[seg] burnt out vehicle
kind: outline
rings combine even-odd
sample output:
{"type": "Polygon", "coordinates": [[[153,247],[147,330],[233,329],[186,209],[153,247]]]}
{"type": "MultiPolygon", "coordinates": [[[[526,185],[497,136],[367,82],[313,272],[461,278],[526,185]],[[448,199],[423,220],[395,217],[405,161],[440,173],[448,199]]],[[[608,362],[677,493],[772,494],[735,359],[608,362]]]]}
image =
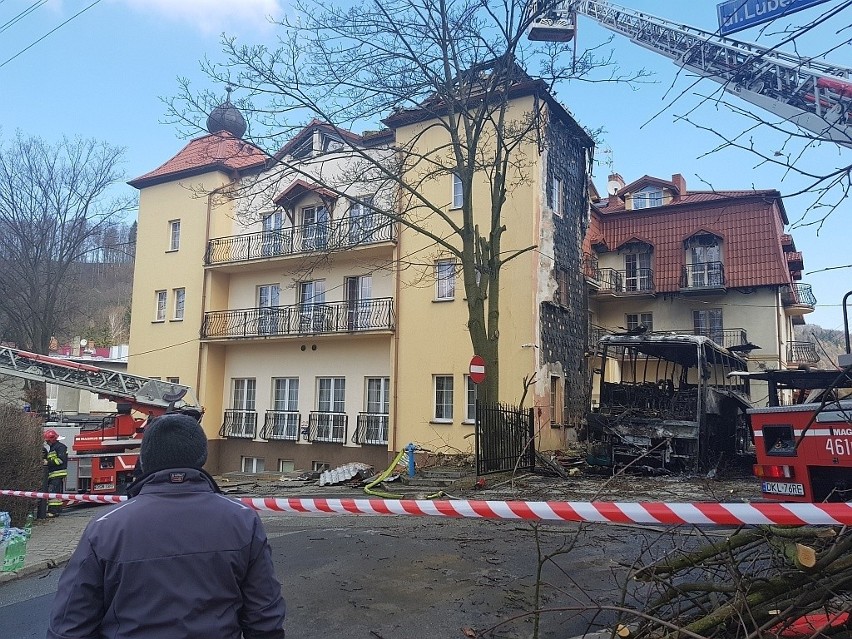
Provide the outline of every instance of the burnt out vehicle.
{"type": "Polygon", "coordinates": [[[747,453],[752,446],[746,411],[750,408],[748,377],[728,374],[747,371],[747,362],[743,356],[719,345],[707,337],[668,333],[648,333],[640,335],[608,335],[600,338],[592,369],[592,407],[587,416],[585,435],[591,446],[590,463],[615,467],[640,466],[675,472],[705,471],[715,466],[723,455],[747,453]]]}

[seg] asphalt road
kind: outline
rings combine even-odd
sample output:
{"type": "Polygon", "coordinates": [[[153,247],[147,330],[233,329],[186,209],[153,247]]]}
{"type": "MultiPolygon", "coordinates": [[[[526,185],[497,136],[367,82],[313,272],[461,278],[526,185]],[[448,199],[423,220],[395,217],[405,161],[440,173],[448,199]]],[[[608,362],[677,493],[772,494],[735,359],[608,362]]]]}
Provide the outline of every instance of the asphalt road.
{"type": "MultiPolygon", "coordinates": [[[[534,530],[530,524],[505,521],[406,517],[302,516],[263,516],[288,606],[287,636],[306,639],[355,639],[501,637],[524,638],[532,635],[537,554],[534,530]]],[[[542,607],[582,608],[586,611],[566,610],[542,614],[539,637],[561,639],[583,634],[587,629],[605,626],[614,619],[613,613],[596,611],[597,605],[616,604],[626,572],[623,564],[632,562],[641,551],[665,552],[671,541],[651,531],[600,525],[582,528],[566,524],[539,528],[542,552],[567,551],[546,564],[542,579],[542,607]]],[[[60,570],[0,585],[0,635],[6,639],[43,638],[60,570]]]]}

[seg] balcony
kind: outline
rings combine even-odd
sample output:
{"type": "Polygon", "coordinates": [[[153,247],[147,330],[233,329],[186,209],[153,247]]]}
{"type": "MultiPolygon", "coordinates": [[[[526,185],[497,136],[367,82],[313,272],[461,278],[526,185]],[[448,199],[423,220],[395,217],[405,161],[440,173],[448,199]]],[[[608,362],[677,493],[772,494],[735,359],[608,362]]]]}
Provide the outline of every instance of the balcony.
{"type": "Polygon", "coordinates": [[[219,432],[220,437],[232,438],[255,439],[257,420],[257,411],[230,409],[224,411],[224,417],[223,424],[219,432]]]}
{"type": "Polygon", "coordinates": [[[794,316],[800,316],[814,311],[817,301],[809,284],[799,283],[794,283],[782,290],[781,297],[782,304],[787,315],[794,316]]]}
{"type": "Polygon", "coordinates": [[[607,268],[597,269],[597,277],[593,280],[598,290],[594,291],[595,296],[632,297],[655,296],[653,269],[641,268],[629,271],[607,268]]]}
{"type": "Polygon", "coordinates": [[[599,266],[598,259],[591,254],[587,253],[583,253],[582,262],[582,269],[587,282],[597,287],[599,278],[599,266]]]}
{"type": "Polygon", "coordinates": [[[346,437],[348,421],[348,415],[344,413],[317,411],[312,411],[309,415],[308,433],[305,440],[312,442],[343,443],[346,441],[346,437]]]}
{"type": "Polygon", "coordinates": [[[809,341],[792,341],[787,343],[786,362],[787,367],[794,368],[818,363],[821,358],[817,352],[815,344],[809,341]]]}
{"type": "Polygon", "coordinates": [[[267,260],[302,254],[344,250],[390,242],[395,239],[395,226],[389,218],[379,213],[353,218],[347,218],[323,223],[303,225],[291,228],[258,232],[211,239],[208,243],[204,260],[205,266],[215,266],[267,260]]]}
{"type": "Polygon", "coordinates": [[[680,293],[688,295],[695,295],[719,293],[726,293],[726,282],[723,262],[701,262],[685,265],[682,269],[680,288],[680,293]]]}
{"type": "Polygon", "coordinates": [[[290,411],[267,410],[265,416],[264,425],[261,431],[261,438],[268,440],[298,441],[301,421],[300,412],[290,411]]]}
{"type": "Polygon", "coordinates": [[[395,323],[393,298],[378,298],[353,302],[347,301],[206,312],[201,331],[202,339],[220,339],[265,338],[295,336],[356,333],[375,331],[393,331],[395,323]]]}
{"type": "Polygon", "coordinates": [[[697,335],[707,337],[726,349],[748,344],[747,331],[741,328],[721,329],[701,329],[697,330],[693,328],[692,330],[679,330],[671,331],[672,333],[684,335],[697,335]]]}
{"type": "Polygon", "coordinates": [[[389,432],[389,414],[363,413],[358,414],[356,428],[352,438],[352,443],[358,444],[377,445],[387,445],[389,432]]]}

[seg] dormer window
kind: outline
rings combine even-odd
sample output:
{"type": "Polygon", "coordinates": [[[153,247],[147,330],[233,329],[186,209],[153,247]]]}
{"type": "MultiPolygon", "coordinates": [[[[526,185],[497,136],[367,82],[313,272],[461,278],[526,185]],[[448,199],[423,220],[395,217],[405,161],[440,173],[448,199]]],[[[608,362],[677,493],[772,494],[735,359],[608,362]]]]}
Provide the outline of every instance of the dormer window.
{"type": "Polygon", "coordinates": [[[693,288],[720,287],[725,284],[722,250],[722,239],[710,233],[700,233],[690,237],[685,241],[686,257],[686,287],[693,288]]]}
{"type": "Polygon", "coordinates": [[[663,192],[662,188],[655,186],[648,186],[632,194],[633,209],[636,210],[655,207],[662,206],[663,202],[663,192]]]}

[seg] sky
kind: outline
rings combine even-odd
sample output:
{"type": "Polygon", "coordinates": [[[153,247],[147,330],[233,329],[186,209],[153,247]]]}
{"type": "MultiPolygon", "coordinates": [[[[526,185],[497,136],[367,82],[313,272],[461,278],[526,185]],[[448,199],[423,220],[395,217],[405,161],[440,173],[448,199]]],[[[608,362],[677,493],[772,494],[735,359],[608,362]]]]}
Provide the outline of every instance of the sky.
{"type": "MultiPolygon", "coordinates": [[[[220,59],[220,34],[232,35],[248,44],[274,41],[275,31],[266,16],[282,17],[288,10],[288,0],[0,0],[0,134],[7,142],[17,131],[56,143],[62,136],[96,138],[126,149],[124,171],[129,180],[152,170],[177,153],[186,142],[175,125],[166,123],[165,98],[179,94],[178,77],[188,77],[197,89],[224,90],[209,83],[200,70],[201,59],[220,59]]],[[[557,97],[584,127],[604,130],[594,172],[595,185],[604,194],[609,171],[617,171],[629,183],[646,174],[666,179],[678,172],[685,177],[688,189],[776,189],[788,197],[809,185],[794,173],[763,164],[747,151],[732,149],[714,152],[721,139],[677,117],[688,113],[691,119],[728,136],[738,135],[750,124],[744,116],[702,99],[717,90],[716,84],[686,76],[673,62],[616,34],[605,48],[625,71],[643,68],[653,73],[651,80],[638,86],[573,82],[558,89],[557,97]]],[[[836,268],[850,263],[849,205],[841,205],[820,227],[805,224],[817,216],[807,210],[815,198],[807,194],[784,199],[796,246],[805,256],[804,282],[811,285],[819,303],[815,312],[806,316],[807,323],[842,330],[841,296],[852,287],[852,268],[836,268]]],[[[717,28],[716,3],[703,0],[622,0],[621,5],[682,24],[714,32],[717,28]]],[[[799,55],[817,55],[831,42],[841,43],[830,56],[831,62],[852,66],[851,7],[797,43],[799,55]]],[[[780,20],[765,29],[752,28],[731,37],[767,45],[777,43],[780,28],[805,23],[842,4],[844,0],[833,0],[780,20]]],[[[826,145],[804,154],[796,164],[816,174],[852,163],[852,149],[826,145]]],[[[601,44],[613,34],[580,15],[576,42],[580,48],[601,44]]],[[[757,131],[753,139],[764,148],[783,150],[784,136],[757,131]]],[[[734,98],[727,98],[745,110],[760,114],[758,108],[734,98]]],[[[123,185],[121,195],[134,195],[133,188],[123,185]]]]}

